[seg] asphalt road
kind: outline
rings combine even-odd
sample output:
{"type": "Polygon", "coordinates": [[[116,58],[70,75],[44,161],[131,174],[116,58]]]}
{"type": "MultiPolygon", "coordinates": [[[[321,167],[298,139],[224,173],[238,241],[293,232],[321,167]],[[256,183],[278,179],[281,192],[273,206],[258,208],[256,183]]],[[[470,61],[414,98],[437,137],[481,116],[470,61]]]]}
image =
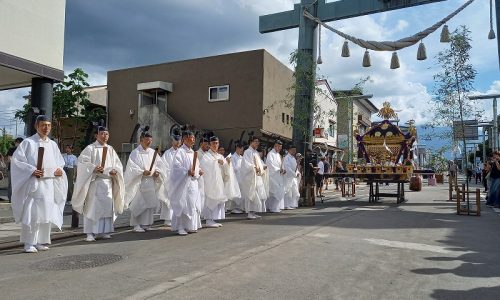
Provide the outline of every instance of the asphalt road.
{"type": "MultiPolygon", "coordinates": [[[[195,299],[480,299],[500,299],[500,234],[500,215],[489,208],[480,217],[456,215],[454,203],[446,202],[447,192],[446,187],[425,187],[423,192],[407,192],[408,202],[398,205],[391,200],[375,204],[367,204],[365,188],[358,192],[360,198],[356,201],[335,198],[313,208],[305,208],[278,214],[266,214],[261,220],[247,220],[241,216],[229,216],[220,229],[204,229],[197,233],[184,237],[177,236],[165,229],[140,234],[125,231],[115,234],[111,240],[86,243],[80,238],[57,241],[50,251],[27,255],[16,249],[0,252],[0,289],[3,299],[195,299]],[[66,259],[69,255],[97,254],[112,255],[108,260],[118,257],[122,260],[102,266],[82,269],[41,271],[44,267],[53,268],[57,262],[53,259],[66,259]]],[[[74,260],[62,266],[75,267],[74,260]]]]}

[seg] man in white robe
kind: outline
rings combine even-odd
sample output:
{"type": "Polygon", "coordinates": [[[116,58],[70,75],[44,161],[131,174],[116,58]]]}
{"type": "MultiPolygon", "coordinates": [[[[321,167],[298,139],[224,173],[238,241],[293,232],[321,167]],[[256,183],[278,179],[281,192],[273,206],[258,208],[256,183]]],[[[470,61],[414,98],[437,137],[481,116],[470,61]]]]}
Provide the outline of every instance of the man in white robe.
{"type": "Polygon", "coordinates": [[[171,226],[172,215],[172,211],[170,199],[172,197],[168,188],[173,162],[178,150],[182,144],[181,137],[180,135],[175,135],[175,134],[171,136],[172,142],[172,147],[165,152],[161,158],[159,166],[161,170],[160,174],[164,183],[164,201],[160,201],[160,219],[164,220],[165,225],[171,226]]]}
{"type": "Polygon", "coordinates": [[[84,225],[83,232],[87,234],[86,241],[91,242],[95,241],[96,236],[105,239],[111,238],[110,233],[114,232],[114,228],[113,224],[118,214],[123,213],[124,203],[124,197],[125,193],[123,175],[123,167],[118,155],[113,148],[107,144],[109,137],[108,129],[102,126],[98,128],[95,142],[84,149],[81,153],[78,159],[77,178],[72,199],[72,205],[74,210],[84,215],[84,225]],[[104,164],[102,167],[103,153],[105,148],[107,148],[104,164]]]}
{"type": "Polygon", "coordinates": [[[199,189],[199,182],[200,178],[203,174],[199,167],[199,159],[197,156],[192,148],[195,142],[195,136],[190,130],[182,133],[183,144],[177,152],[173,161],[168,188],[173,212],[172,217],[172,230],[177,231],[179,235],[184,236],[190,233],[195,233],[198,229],[202,228],[200,215],[202,207],[200,190],[199,189]]]}
{"type": "MultiPolygon", "coordinates": [[[[241,177],[240,173],[241,165],[243,158],[244,147],[241,143],[236,143],[236,148],[235,152],[231,156],[231,162],[239,188],[240,188],[241,184],[241,177]]],[[[244,204],[244,200],[240,195],[240,197],[228,200],[231,202],[231,213],[236,214],[242,214],[244,210],[245,205],[244,204]]]]}
{"type": "Polygon", "coordinates": [[[262,178],[262,176],[267,167],[263,164],[258,152],[257,149],[260,143],[258,137],[252,137],[250,140],[250,144],[249,148],[245,150],[241,164],[240,172],[241,178],[241,184],[240,188],[242,196],[245,202],[245,211],[248,213],[247,218],[252,219],[261,218],[255,213],[265,211],[265,204],[266,196],[264,184],[262,178]]]}
{"type": "Polygon", "coordinates": [[[204,193],[205,197],[204,206],[202,212],[202,216],[206,221],[205,227],[210,228],[217,228],[223,225],[214,221],[225,219],[225,204],[228,199],[226,192],[224,180],[228,175],[229,169],[229,165],[224,156],[218,153],[219,144],[219,140],[216,136],[210,137],[210,148],[203,156],[200,160],[200,167],[204,173],[203,177],[205,188],[204,193]]]}
{"type": "Polygon", "coordinates": [[[284,159],[283,166],[285,171],[284,176],[285,183],[284,186],[285,190],[284,201],[285,210],[294,209],[298,207],[298,201],[300,197],[299,188],[299,183],[300,173],[297,167],[297,161],[295,157],[296,153],[296,146],[291,146],[288,150],[288,152],[284,159]]]}
{"type": "Polygon", "coordinates": [[[284,177],[285,171],[283,167],[283,161],[282,157],[280,153],[282,148],[282,143],[279,139],[274,143],[274,147],[267,155],[266,162],[269,172],[269,196],[266,202],[267,209],[271,212],[276,213],[280,212],[284,207],[284,195],[285,191],[284,186],[284,177]]]}
{"type": "Polygon", "coordinates": [[[11,160],[12,184],[12,195],[11,204],[16,223],[22,223],[20,242],[24,244],[25,253],[33,253],[50,249],[46,245],[51,243],[50,235],[52,223],[61,229],[63,222],[63,214],[67,192],[67,178],[64,170],[64,160],[56,143],[48,138],[51,128],[51,121],[45,116],[41,115],[37,117],[35,124],[37,133],[22,141],[14,153],[11,160]],[[39,155],[39,148],[44,148],[43,157],[39,155]],[[39,164],[39,156],[43,161],[39,164]]]}
{"type": "MultiPolygon", "coordinates": [[[[204,133],[201,139],[200,145],[197,151],[198,162],[199,160],[200,162],[203,157],[208,151],[210,147],[210,143],[209,138],[210,140],[211,133],[204,133]]],[[[204,207],[205,197],[204,188],[205,190],[204,178],[202,175],[198,180],[198,188],[200,195],[200,201],[202,209],[204,207]]],[[[203,215],[200,216],[203,218],[203,215]]]]}
{"type": "Polygon", "coordinates": [[[153,230],[152,226],[154,222],[154,214],[160,202],[160,198],[164,196],[163,188],[163,184],[159,169],[157,166],[160,159],[158,152],[150,148],[153,141],[152,136],[149,132],[142,132],[140,139],[140,145],[132,151],[129,157],[124,175],[125,191],[125,209],[130,207],[131,214],[130,225],[134,227],[134,232],[143,232],[153,230]]]}

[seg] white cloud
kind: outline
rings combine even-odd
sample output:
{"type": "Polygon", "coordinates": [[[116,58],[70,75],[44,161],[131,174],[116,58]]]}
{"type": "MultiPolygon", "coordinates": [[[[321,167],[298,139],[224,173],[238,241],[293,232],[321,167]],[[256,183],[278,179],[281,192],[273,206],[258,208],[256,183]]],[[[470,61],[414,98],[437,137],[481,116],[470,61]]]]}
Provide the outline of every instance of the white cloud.
{"type": "Polygon", "coordinates": [[[491,84],[490,89],[485,93],[488,94],[500,94],[500,80],[496,80],[491,84]]]}

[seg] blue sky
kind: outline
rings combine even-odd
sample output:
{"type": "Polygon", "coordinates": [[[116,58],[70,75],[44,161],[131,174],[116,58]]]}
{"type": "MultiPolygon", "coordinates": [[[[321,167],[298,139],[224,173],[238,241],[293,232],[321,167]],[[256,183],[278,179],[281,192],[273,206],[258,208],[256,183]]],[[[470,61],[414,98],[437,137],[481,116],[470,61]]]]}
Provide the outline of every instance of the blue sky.
{"type": "MultiPolygon", "coordinates": [[[[298,30],[294,29],[266,34],[258,33],[258,16],[292,9],[297,0],[126,0],[67,0],[64,69],[69,73],[76,67],[81,67],[90,74],[90,82],[95,85],[106,84],[106,72],[115,69],[263,48],[287,65],[290,53],[297,47],[298,30]]],[[[437,53],[446,48],[447,44],[439,43],[439,30],[425,39],[428,59],[424,61],[416,61],[417,45],[398,52],[401,68],[394,70],[389,69],[391,52],[376,53],[371,51],[372,68],[362,68],[361,63],[364,50],[351,44],[351,58],[341,58],[340,53],[343,39],[324,29],[321,46],[323,62],[318,73],[327,78],[334,89],[348,89],[362,78],[370,76],[371,80],[365,85],[365,92],[374,95],[373,102],[380,106],[383,101],[390,101],[399,114],[402,121],[414,119],[421,125],[432,118],[428,104],[434,84],[432,76],[440,70],[434,58],[437,53]]],[[[396,40],[413,34],[435,23],[463,4],[465,0],[449,0],[432,4],[329,23],[330,25],[351,35],[368,40],[396,40]]],[[[475,87],[479,93],[500,92],[499,66],[496,40],[488,40],[489,22],[489,0],[477,0],[447,24],[451,31],[465,23],[472,32],[472,44],[471,61],[478,72],[475,87]]],[[[21,107],[23,103],[22,95],[28,93],[26,89],[0,92],[0,102],[5,112],[21,107]]],[[[488,101],[482,104],[485,111],[484,118],[491,118],[491,105],[488,101]]],[[[0,125],[9,124],[10,114],[0,114],[0,125]]],[[[6,130],[14,132],[14,122],[6,130]]]]}

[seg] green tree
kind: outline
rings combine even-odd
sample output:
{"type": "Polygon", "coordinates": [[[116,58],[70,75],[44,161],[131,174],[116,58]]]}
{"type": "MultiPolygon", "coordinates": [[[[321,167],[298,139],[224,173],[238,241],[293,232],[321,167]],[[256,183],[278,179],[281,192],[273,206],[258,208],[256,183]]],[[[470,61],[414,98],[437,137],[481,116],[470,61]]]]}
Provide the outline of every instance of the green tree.
{"type": "Polygon", "coordinates": [[[445,152],[450,148],[448,147],[442,147],[436,151],[431,154],[427,161],[428,161],[428,167],[432,168],[437,173],[444,173],[448,168],[448,161],[445,156],[445,152]]]}
{"type": "MultiPolygon", "coordinates": [[[[54,85],[53,92],[53,111],[52,115],[53,127],[53,137],[61,144],[63,127],[68,123],[62,123],[66,119],[70,119],[75,122],[71,125],[74,131],[72,144],[74,145],[82,141],[77,141],[78,133],[82,131],[81,127],[98,121],[106,116],[105,110],[95,106],[90,102],[88,93],[84,89],[89,86],[88,81],[88,75],[80,68],[76,68],[73,72],[66,76],[63,82],[54,85]]],[[[28,101],[23,108],[15,112],[15,117],[26,122],[31,108],[30,100],[31,96],[29,95],[25,97],[28,101]]]]}
{"type": "MultiPolygon", "coordinates": [[[[471,42],[470,32],[466,26],[462,25],[451,34],[451,40],[449,48],[438,53],[436,57],[438,63],[441,67],[441,71],[434,76],[435,84],[434,96],[431,101],[432,109],[434,116],[433,120],[427,124],[431,127],[441,126],[451,128],[446,134],[448,139],[451,135],[451,130],[454,121],[459,121],[461,125],[461,132],[465,132],[464,120],[479,118],[480,114],[473,102],[467,98],[467,94],[473,89],[473,84],[477,72],[469,61],[470,58],[471,42]]],[[[466,142],[462,134],[462,147],[465,153],[464,157],[467,157],[466,142]]],[[[459,142],[454,140],[455,143],[459,142]]]]}
{"type": "Polygon", "coordinates": [[[5,129],[0,129],[2,133],[0,137],[0,154],[4,156],[7,154],[8,150],[14,146],[14,139],[12,136],[8,135],[5,133],[5,129]]]}

